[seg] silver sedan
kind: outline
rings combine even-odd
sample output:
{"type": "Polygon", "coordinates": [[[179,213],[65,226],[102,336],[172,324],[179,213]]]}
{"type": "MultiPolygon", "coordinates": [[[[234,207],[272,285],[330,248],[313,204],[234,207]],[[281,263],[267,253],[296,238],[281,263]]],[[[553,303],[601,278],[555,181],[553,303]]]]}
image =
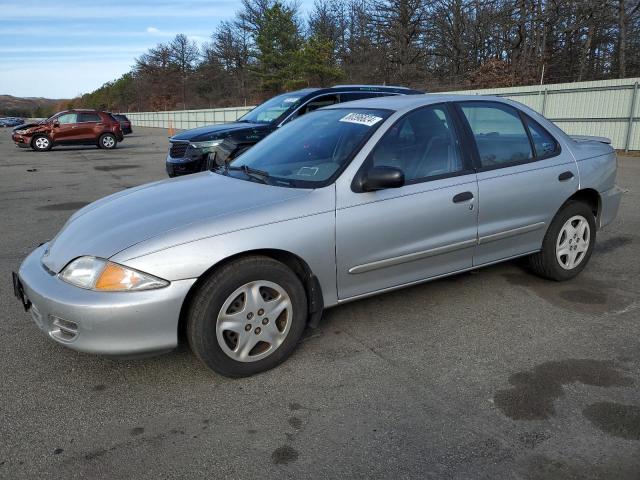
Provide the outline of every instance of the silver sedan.
{"type": "Polygon", "coordinates": [[[437,95],[369,99],[318,110],[284,126],[230,164],[222,164],[200,174],[143,185],[96,201],[74,214],[54,239],[31,252],[14,278],[15,291],[36,323],[51,339],[75,350],[110,355],[148,354],[174,349],[183,330],[195,354],[211,369],[228,376],[247,376],[276,366],[292,352],[308,324],[316,325],[324,308],[522,256],[529,256],[532,272],[552,280],[569,280],[585,268],[593,251],[597,230],[615,219],[622,192],[615,186],[616,154],[605,138],[571,137],[531,109],[503,98],[437,95]]]}

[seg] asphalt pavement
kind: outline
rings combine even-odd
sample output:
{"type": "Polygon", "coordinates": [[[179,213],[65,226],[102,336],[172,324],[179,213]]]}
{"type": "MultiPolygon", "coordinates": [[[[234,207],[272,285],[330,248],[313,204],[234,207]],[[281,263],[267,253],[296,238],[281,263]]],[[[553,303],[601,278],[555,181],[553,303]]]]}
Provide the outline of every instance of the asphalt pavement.
{"type": "Polygon", "coordinates": [[[319,328],[308,333],[292,357],[277,369],[249,378],[233,380],[216,375],[202,366],[185,345],[161,357],[124,361],[73,352],[44,337],[13,296],[10,274],[33,248],[54,236],[74,210],[110,193],[165,177],[166,130],[137,128],[114,152],[90,147],[56,148],[46,154],[16,149],[6,129],[0,136],[0,479],[310,478],[559,479],[640,479],[640,157],[620,157],[618,183],[627,190],[616,222],[598,233],[596,249],[588,267],[577,279],[564,283],[547,282],[530,274],[518,260],[326,310],[319,328]]]}

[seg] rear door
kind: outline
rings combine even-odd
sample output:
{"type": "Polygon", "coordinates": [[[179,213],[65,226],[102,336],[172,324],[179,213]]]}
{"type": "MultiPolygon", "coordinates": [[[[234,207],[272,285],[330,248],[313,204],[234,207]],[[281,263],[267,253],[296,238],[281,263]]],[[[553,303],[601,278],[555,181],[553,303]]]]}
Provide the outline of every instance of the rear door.
{"type": "Polygon", "coordinates": [[[576,191],[578,178],[576,163],[568,152],[563,152],[558,141],[539,124],[519,110],[507,104],[489,101],[457,102],[457,107],[476,148],[476,161],[480,207],[478,214],[478,244],[474,257],[474,265],[478,266],[529,253],[539,250],[546,231],[553,217],[565,200],[576,191]]]}
{"type": "Polygon", "coordinates": [[[77,140],[82,140],[91,141],[96,139],[102,126],[102,119],[98,113],[94,112],[82,112],[78,114],[78,121],[76,129],[77,140]]]}
{"type": "Polygon", "coordinates": [[[60,115],[54,120],[52,130],[52,137],[55,143],[64,143],[73,142],[76,140],[77,120],[77,113],[65,113],[60,115]]]}

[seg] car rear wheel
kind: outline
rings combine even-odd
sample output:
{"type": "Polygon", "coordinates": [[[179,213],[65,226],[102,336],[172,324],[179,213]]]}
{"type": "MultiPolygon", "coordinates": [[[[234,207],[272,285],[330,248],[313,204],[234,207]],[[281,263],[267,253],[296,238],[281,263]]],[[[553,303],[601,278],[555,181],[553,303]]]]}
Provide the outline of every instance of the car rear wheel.
{"type": "Polygon", "coordinates": [[[44,135],[37,135],[32,138],[31,145],[32,149],[36,151],[49,151],[52,147],[52,141],[48,136],[44,135]]]}
{"type": "Polygon", "coordinates": [[[212,370],[229,377],[244,377],[273,368],[287,358],[295,348],[305,328],[307,317],[307,302],[305,290],[298,276],[285,265],[268,257],[250,256],[228,263],[208,277],[198,290],[191,303],[187,320],[187,335],[191,348],[199,359],[212,370]]]}
{"type": "Polygon", "coordinates": [[[116,148],[117,144],[117,140],[115,136],[111,134],[107,133],[108,134],[104,134],[99,138],[98,145],[99,147],[105,149],[112,149],[116,148]]]}
{"type": "Polygon", "coordinates": [[[530,264],[533,271],[542,277],[558,281],[568,280],[574,277],[585,268],[593,251],[596,235],[595,217],[590,207],[584,203],[575,201],[568,201],[554,218],[544,238],[541,251],[530,257],[530,264]]]}

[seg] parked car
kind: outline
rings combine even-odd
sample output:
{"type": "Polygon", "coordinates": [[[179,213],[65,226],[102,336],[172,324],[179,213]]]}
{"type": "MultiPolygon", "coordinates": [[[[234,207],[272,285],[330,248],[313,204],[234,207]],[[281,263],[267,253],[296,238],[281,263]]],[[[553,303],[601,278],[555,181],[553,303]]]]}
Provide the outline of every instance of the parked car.
{"type": "Polygon", "coordinates": [[[182,132],[170,138],[170,146],[166,161],[166,171],[170,177],[194,173],[211,168],[211,164],[207,161],[214,153],[218,162],[229,162],[254,145],[279,127],[304,114],[324,106],[366,98],[394,95],[404,95],[419,94],[423,92],[402,87],[359,85],[346,85],[327,88],[309,88],[279,95],[258,106],[234,122],[202,127],[182,132]]]}
{"type": "Polygon", "coordinates": [[[585,268],[593,252],[597,230],[615,219],[622,193],[615,184],[617,156],[610,145],[591,138],[572,139],[535,111],[505,98],[445,95],[424,95],[369,99],[321,109],[282,127],[245,154],[213,171],[131,188],[92,203],[74,214],[55,238],[32,251],[14,276],[15,292],[40,328],[53,340],[76,350],[113,355],[143,354],[175,348],[182,325],[194,353],[209,367],[226,376],[246,376],[274,367],[292,352],[308,323],[317,324],[323,308],[527,255],[534,273],[556,281],[571,279],[585,268]]]}
{"type": "Polygon", "coordinates": [[[96,145],[100,148],[109,149],[115,149],[118,142],[123,140],[123,135],[118,121],[108,113],[94,110],[82,109],[76,109],[60,112],[43,121],[14,128],[12,138],[16,145],[23,148],[31,148],[36,151],[49,151],[53,146],[62,145],[96,145]]]}
{"type": "Polygon", "coordinates": [[[16,117],[6,117],[4,118],[0,118],[0,127],[13,127],[18,126],[24,124],[24,120],[20,118],[16,117]]]}
{"type": "Polygon", "coordinates": [[[112,114],[115,119],[120,123],[121,129],[124,135],[127,135],[132,133],[132,126],[131,122],[126,115],[122,114],[112,114]]]}

